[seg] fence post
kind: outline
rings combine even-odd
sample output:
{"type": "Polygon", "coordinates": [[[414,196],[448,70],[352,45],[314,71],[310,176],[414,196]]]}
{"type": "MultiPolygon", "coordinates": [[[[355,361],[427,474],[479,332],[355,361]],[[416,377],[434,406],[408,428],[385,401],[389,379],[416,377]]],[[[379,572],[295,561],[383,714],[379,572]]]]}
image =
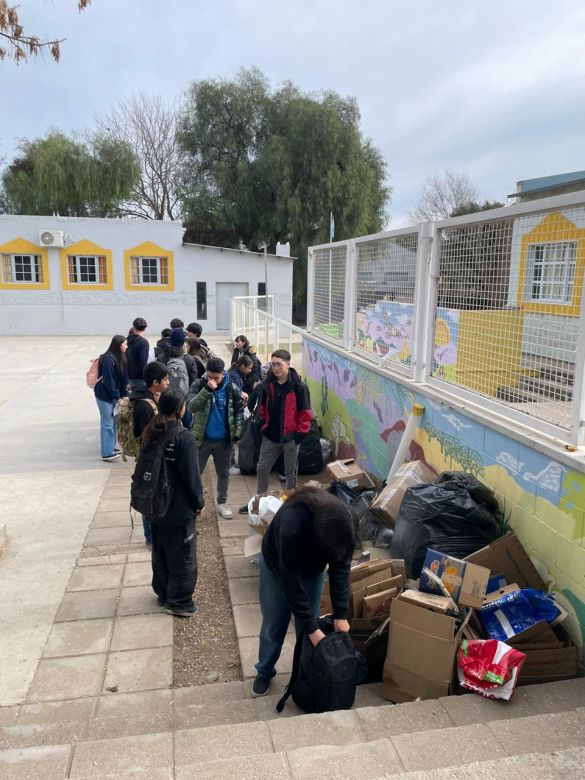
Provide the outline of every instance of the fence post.
{"type": "Polygon", "coordinates": [[[584,279],[581,296],[575,360],[573,395],[571,413],[571,426],[570,431],[571,443],[577,446],[585,445],[585,429],[583,425],[585,421],[585,279],[584,279]]]}
{"type": "Polygon", "coordinates": [[[311,332],[314,325],[313,317],[314,313],[314,259],[313,252],[310,248],[308,251],[307,276],[307,331],[311,332]]]}
{"type": "Polygon", "coordinates": [[[432,376],[435,344],[434,346],[435,325],[437,305],[438,284],[440,276],[440,260],[441,238],[440,231],[438,231],[433,223],[431,223],[432,235],[432,243],[428,265],[428,278],[427,282],[428,296],[426,308],[427,310],[427,324],[423,351],[424,359],[424,364],[422,368],[422,382],[432,376]]]}
{"type": "Polygon", "coordinates": [[[417,251],[414,308],[415,330],[413,336],[413,379],[418,382],[423,382],[426,376],[425,372],[428,361],[428,345],[432,340],[433,329],[431,316],[433,283],[431,274],[433,241],[433,223],[426,223],[421,225],[419,230],[417,251]]]}
{"type": "Polygon", "coordinates": [[[345,290],[346,293],[344,311],[344,326],[343,341],[344,347],[348,350],[352,350],[354,343],[357,302],[357,253],[355,240],[350,240],[347,244],[346,269],[345,290]]]}

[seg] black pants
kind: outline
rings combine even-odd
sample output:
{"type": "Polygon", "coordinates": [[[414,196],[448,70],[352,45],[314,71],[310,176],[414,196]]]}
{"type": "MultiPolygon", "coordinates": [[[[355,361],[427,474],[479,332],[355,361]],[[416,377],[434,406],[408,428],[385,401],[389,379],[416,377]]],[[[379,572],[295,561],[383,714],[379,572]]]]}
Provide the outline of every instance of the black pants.
{"type": "Polygon", "coordinates": [[[152,566],[153,572],[152,587],[159,599],[171,607],[188,608],[193,606],[193,594],[197,579],[196,534],[196,520],[194,518],[185,525],[176,527],[152,523],[152,566]]]}

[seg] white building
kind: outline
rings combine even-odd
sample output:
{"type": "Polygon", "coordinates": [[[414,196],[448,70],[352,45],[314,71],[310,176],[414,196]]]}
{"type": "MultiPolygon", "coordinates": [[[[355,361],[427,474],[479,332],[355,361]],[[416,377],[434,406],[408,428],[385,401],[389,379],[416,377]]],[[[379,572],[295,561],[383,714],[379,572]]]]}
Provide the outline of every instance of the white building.
{"type": "Polygon", "coordinates": [[[142,220],[0,215],[0,335],[109,335],[126,332],[137,315],[146,319],[152,334],[168,326],[170,318],[179,317],[186,323],[198,320],[206,334],[230,329],[231,297],[264,295],[266,272],[269,296],[274,296],[274,314],[287,321],[291,321],[293,257],[285,256],[289,246],[282,247],[283,255],[267,255],[266,269],[264,254],[183,243],[184,229],[180,223],[142,220]]]}

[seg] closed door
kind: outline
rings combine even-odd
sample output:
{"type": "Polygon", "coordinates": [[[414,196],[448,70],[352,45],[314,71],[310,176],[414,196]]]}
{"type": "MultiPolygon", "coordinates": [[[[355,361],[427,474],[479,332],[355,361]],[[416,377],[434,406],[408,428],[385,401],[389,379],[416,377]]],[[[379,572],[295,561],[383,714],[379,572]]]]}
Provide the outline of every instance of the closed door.
{"type": "Polygon", "coordinates": [[[248,283],[216,283],[216,330],[229,330],[231,319],[231,301],[233,297],[248,296],[249,292],[248,283]]]}

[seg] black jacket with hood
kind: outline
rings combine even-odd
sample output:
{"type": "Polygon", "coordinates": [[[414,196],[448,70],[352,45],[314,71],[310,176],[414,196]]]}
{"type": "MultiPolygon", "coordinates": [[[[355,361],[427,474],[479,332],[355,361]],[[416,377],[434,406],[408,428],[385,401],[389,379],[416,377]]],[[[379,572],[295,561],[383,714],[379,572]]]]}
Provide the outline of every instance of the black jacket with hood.
{"type": "Polygon", "coordinates": [[[154,349],[155,358],[158,360],[159,356],[167,350],[170,346],[170,341],[168,337],[163,337],[158,340],[154,349]]]}
{"type": "Polygon", "coordinates": [[[127,347],[126,356],[128,368],[128,376],[130,380],[143,380],[143,373],[148,360],[150,346],[146,338],[137,333],[131,332],[127,338],[127,347]]]}

